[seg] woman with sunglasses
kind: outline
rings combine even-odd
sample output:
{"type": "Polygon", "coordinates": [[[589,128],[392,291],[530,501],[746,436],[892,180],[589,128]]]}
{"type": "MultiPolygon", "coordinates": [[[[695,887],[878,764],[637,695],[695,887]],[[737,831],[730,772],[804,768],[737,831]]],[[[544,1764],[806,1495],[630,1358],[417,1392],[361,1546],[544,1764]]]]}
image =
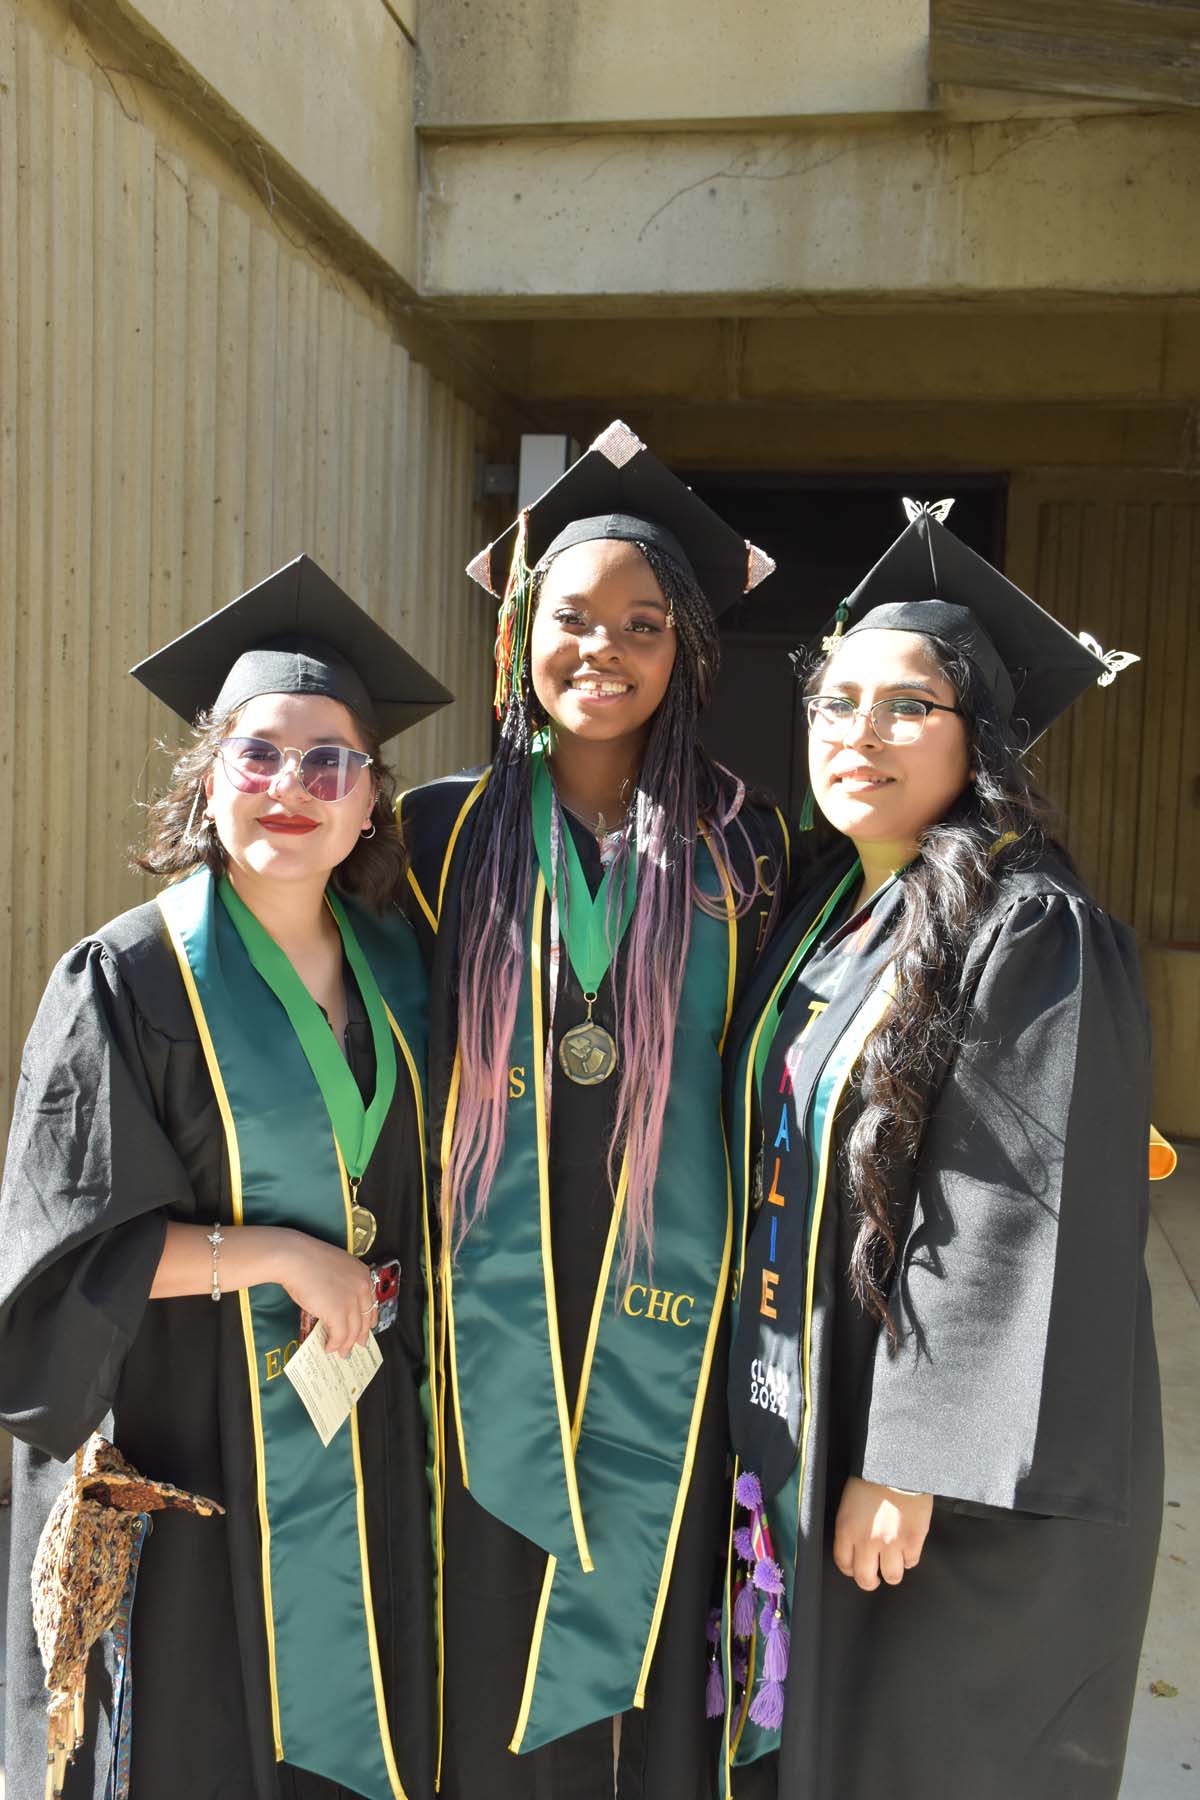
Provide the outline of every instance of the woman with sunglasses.
{"type": "Polygon", "coordinates": [[[1077,696],[1137,658],[1093,653],[942,527],[946,509],[910,505],[910,526],[844,605],[808,672],[809,776],[829,856],[764,958],[732,1029],[729,1087],[740,1271],[728,1389],[738,1475],[723,1647],[728,1723],[723,1792],[742,1800],[842,1800],[885,1793],[899,1800],[1116,1800],[1162,1516],[1162,1453],[1156,1363],[1145,1269],[1149,1069],[1146,1016],[1133,934],[1099,909],[1055,841],[1022,753],[1077,696]]]}
{"type": "Polygon", "coordinates": [[[30,1618],[30,1570],[40,1530],[84,1440],[97,1429],[144,1475],[217,1500],[224,1516],[161,1512],[144,1540],[130,1614],[91,1657],[84,1731],[65,1781],[68,1800],[127,1794],[131,1800],[337,1800],[429,1797],[435,1781],[433,1539],[430,1522],[423,1088],[428,984],[410,929],[394,904],[406,868],[379,744],[450,697],[304,556],[137,667],[136,676],[195,728],[156,804],[139,866],[170,881],[157,898],[91,933],[58,963],[26,1046],[0,1205],[0,1416],[17,1437],[9,1637],[7,1768],[12,1793],[42,1792],[47,1703],[30,1618]],[[324,1444],[287,1371],[302,1346],[321,1388],[353,1352],[363,1364],[324,1444]]]}

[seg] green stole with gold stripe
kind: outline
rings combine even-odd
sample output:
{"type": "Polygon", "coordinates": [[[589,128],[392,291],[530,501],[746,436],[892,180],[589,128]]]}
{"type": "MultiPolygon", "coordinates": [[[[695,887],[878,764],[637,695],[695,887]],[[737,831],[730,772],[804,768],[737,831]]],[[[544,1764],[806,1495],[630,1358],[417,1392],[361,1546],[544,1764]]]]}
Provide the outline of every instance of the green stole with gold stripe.
{"type": "MultiPolygon", "coordinates": [[[[530,1071],[523,1096],[509,1100],[503,1158],[482,1216],[473,1224],[455,1258],[443,1262],[455,1422],[466,1485],[480,1505],[547,1552],[547,1564],[511,1749],[527,1752],[595,1721],[642,1705],[662,1617],[725,1297],[733,1235],[728,1163],[720,1113],[721,1053],[731,1009],[738,937],[731,896],[705,844],[696,854],[697,881],[726,907],[724,920],[695,909],[678,1015],[654,1201],[653,1266],[620,1283],[620,1231],[626,1179],[622,1169],[592,1315],[578,1396],[565,1392],[558,1337],[551,1242],[543,996],[543,933],[549,896],[537,865],[526,930],[526,958],[509,1061],[530,1071]]],[[[442,1150],[451,1142],[459,1078],[456,1060],[442,1150]]],[[[698,1681],[703,1679],[702,1645],[697,1645],[698,1681]]]]}
{"type": "MultiPolygon", "coordinates": [[[[277,1377],[296,1343],[299,1320],[296,1302],[277,1284],[261,1284],[239,1294],[257,1458],[263,1585],[276,1758],[351,1788],[369,1800],[403,1800],[393,1749],[372,1608],[357,1411],[325,1449],[293,1387],[277,1377]]],[[[181,970],[225,1126],[235,1224],[287,1226],[350,1249],[351,1239],[349,1186],[322,1095],[285,1010],[253,965],[207,871],[201,871],[158,896],[181,970]]],[[[403,1083],[407,1078],[423,1135],[428,982],[410,929],[399,914],[381,918],[347,903],[346,913],[389,1013],[403,1083]]],[[[426,1236],[426,1279],[431,1260],[426,1236]]]]}

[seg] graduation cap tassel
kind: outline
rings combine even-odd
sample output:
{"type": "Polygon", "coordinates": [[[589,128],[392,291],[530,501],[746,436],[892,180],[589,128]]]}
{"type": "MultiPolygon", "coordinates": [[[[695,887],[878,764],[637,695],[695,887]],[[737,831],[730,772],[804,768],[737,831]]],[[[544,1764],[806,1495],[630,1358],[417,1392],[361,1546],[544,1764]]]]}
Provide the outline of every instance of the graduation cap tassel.
{"type": "Polygon", "coordinates": [[[494,705],[497,719],[502,718],[520,676],[528,643],[530,619],[530,590],[532,575],[526,560],[529,512],[527,507],[521,511],[509,572],[499,613],[495,646],[496,679],[494,705]]]}
{"type": "Polygon", "coordinates": [[[806,789],[804,798],[798,818],[798,827],[801,832],[806,832],[812,830],[815,824],[815,798],[810,784],[806,789]]]}
{"type": "Polygon", "coordinates": [[[836,608],[834,629],[832,633],[825,636],[822,641],[822,650],[826,655],[831,654],[838,644],[844,633],[845,627],[850,615],[847,603],[844,598],[836,608]]]}

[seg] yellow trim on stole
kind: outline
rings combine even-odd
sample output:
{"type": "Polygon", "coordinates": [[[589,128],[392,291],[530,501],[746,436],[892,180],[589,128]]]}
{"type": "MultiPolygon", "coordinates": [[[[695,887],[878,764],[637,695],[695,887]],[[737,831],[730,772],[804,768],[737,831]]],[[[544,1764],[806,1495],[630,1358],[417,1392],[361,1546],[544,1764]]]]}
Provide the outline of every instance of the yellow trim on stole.
{"type": "MultiPolygon", "coordinates": [[[[454,1415],[463,1487],[469,1493],[469,1477],[458,1385],[456,1349],[453,1321],[452,1276],[453,1220],[442,1203],[445,1190],[445,1175],[450,1157],[461,1078],[461,1050],[456,1047],[440,1145],[440,1168],[442,1187],[439,1197],[439,1212],[442,1228],[442,1253],[440,1267],[443,1295],[438,1363],[440,1384],[441,1434],[444,1443],[445,1357],[447,1342],[449,1347],[451,1398],[454,1415]]],[[[464,822],[486,784],[489,770],[476,781],[460,808],[448,838],[440,871],[437,914],[436,919],[421,898],[435,933],[438,929],[454,850],[464,822]]]]}
{"type": "Polygon", "coordinates": [[[422,1226],[428,1323],[427,1336],[430,1388],[430,1415],[434,1457],[433,1473],[437,1578],[436,1631],[438,1662],[438,1751],[435,1787],[439,1787],[443,1744],[444,1716],[444,1607],[443,1584],[444,1554],[444,1479],[443,1424],[439,1415],[435,1373],[436,1291],[429,1223],[424,1101],[419,1075],[411,1051],[395,1018],[385,1003],[385,1009],[393,1034],[403,1053],[413,1090],[418,1130],[422,1196],[422,1226]]]}
{"type": "Polygon", "coordinates": [[[407,870],[407,880],[432,930],[436,933],[438,926],[438,920],[430,906],[410,865],[407,870]]]}
{"type": "MultiPolygon", "coordinates": [[[[635,1708],[643,1709],[648,1678],[660,1631],[686,1503],[689,1494],[702,1416],[709,1385],[715,1348],[725,1304],[731,1263],[733,1220],[732,1174],[727,1140],[722,1130],[726,1171],[726,1228],[720,1274],[714,1296],[674,1512],[668,1536],[655,1607],[633,1702],[635,1708]]],[[[726,904],[728,973],[726,1011],[719,1047],[722,1052],[734,1009],[738,941],[736,907],[728,872],[715,858],[726,904]]]]}
{"type": "MultiPolygon", "coordinates": [[[[602,1312],[623,1213],[627,1184],[627,1165],[623,1159],[589,1326],[572,1426],[572,1450],[577,1449],[584,1413],[602,1312]]],[[[538,1671],[546,1617],[558,1559],[552,1555],[548,1558],[530,1647],[521,1703],[509,1750],[519,1754],[527,1724],[538,1671]]]]}
{"type": "Polygon", "coordinates": [[[784,872],[785,881],[790,881],[791,867],[791,844],[790,833],[785,816],[779,806],[774,806],[774,812],[779,822],[783,838],[784,858],[784,872]]]}
{"type": "Polygon", "coordinates": [[[489,770],[481,775],[470,791],[459,812],[447,842],[439,884],[437,912],[437,923],[439,926],[452,855],[460,832],[467,816],[485,787],[490,774],[489,770]]]}
{"type": "Polygon", "coordinates": [[[577,1449],[580,1436],[602,1313],[625,1204],[628,1180],[627,1159],[623,1156],[608,1235],[592,1309],[572,1423],[572,1448],[577,1449]]]}
{"type": "Polygon", "coordinates": [[[540,1049],[545,1040],[542,991],[542,926],[547,890],[540,868],[535,886],[530,949],[530,971],[539,1193],[540,1232],[552,1373],[563,1454],[568,1497],[576,1543],[583,1571],[590,1574],[594,1567],[589,1550],[575,1471],[573,1437],[567,1411],[552,1254],[549,1189],[549,1169],[545,1091],[545,1061],[540,1049]]]}
{"type": "MultiPolygon", "coordinates": [[[[257,1372],[257,1361],[248,1290],[242,1289],[238,1297],[247,1361],[248,1384],[256,1458],[256,1487],[261,1539],[261,1563],[273,1741],[277,1763],[284,1759],[278,1696],[270,1559],[270,1531],[266,1500],[265,1462],[257,1372]]],[[[230,1170],[232,1221],[237,1226],[244,1224],[244,1214],[239,1151],[234,1120],[213,1043],[186,950],[164,910],[160,907],[169,939],[178,962],[223,1125],[230,1170]]]]}
{"type": "Polygon", "coordinates": [[[733,1014],[736,985],[738,954],[736,905],[733,898],[732,885],[728,871],[713,853],[708,834],[701,824],[700,831],[718,873],[726,910],[728,950],[726,1013],[717,1053],[723,1056],[726,1038],[733,1014]]]}
{"type": "MultiPolygon", "coordinates": [[[[365,1489],[362,1468],[357,1408],[354,1404],[350,1414],[351,1441],[356,1493],[356,1520],[358,1533],[364,1608],[373,1685],[382,1748],[390,1785],[396,1800],[406,1800],[395,1761],[378,1647],[370,1576],[365,1511],[365,1489]]],[[[353,1236],[352,1201],[343,1157],[335,1136],[334,1141],[342,1190],[347,1236],[345,1248],[352,1254],[353,1236]]],[[[400,1037],[411,1071],[411,1058],[407,1058],[407,1047],[400,1037]]]]}
{"type": "MultiPolygon", "coordinates": [[[[469,1493],[469,1482],[464,1430],[460,1406],[452,1294],[452,1252],[453,1218],[442,1208],[441,1212],[443,1237],[441,1267],[445,1324],[444,1339],[449,1341],[450,1384],[463,1487],[469,1493]]],[[[441,1149],[441,1165],[444,1192],[445,1172],[450,1156],[461,1077],[461,1052],[456,1048],[443,1125],[441,1149]]],[[[444,1374],[444,1341],[442,1364],[444,1374]]]]}
{"type": "MultiPolygon", "coordinates": [[[[406,856],[406,878],[429,925],[436,935],[438,923],[437,916],[433,912],[406,856]]],[[[411,788],[400,794],[396,799],[393,810],[397,827],[403,842],[404,838],[403,802],[411,788]]]]}
{"type": "Polygon", "coordinates": [[[533,1631],[531,1654],[520,1708],[513,1736],[508,1747],[511,1753],[518,1753],[527,1727],[540,1655],[540,1648],[544,1632],[551,1592],[557,1567],[557,1557],[549,1555],[533,1631]]]}

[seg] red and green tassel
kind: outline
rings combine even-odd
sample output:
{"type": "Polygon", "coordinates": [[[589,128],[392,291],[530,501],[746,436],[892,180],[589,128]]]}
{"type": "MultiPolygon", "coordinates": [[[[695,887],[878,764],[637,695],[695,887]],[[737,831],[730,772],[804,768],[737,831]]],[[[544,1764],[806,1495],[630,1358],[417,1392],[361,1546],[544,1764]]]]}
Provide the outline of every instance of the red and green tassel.
{"type": "Polygon", "coordinates": [[[516,539],[498,619],[495,646],[496,678],[494,704],[497,720],[503,717],[519,679],[527,651],[531,618],[530,598],[532,577],[526,558],[529,511],[526,507],[519,515],[516,539]]]}

